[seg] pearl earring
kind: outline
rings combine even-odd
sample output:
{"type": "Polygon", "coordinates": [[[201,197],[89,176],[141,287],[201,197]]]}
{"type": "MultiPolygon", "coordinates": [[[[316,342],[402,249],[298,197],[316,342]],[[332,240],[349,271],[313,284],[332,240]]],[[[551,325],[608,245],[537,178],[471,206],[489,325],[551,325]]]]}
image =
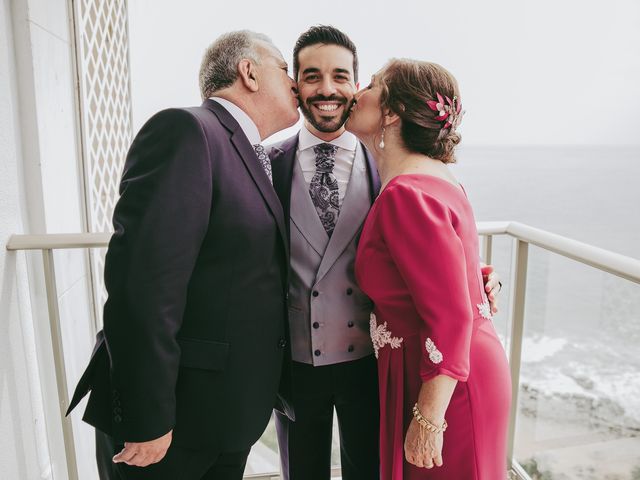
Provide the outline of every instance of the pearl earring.
{"type": "Polygon", "coordinates": [[[382,126],[382,131],[381,140],[379,144],[379,148],[382,149],[384,149],[385,146],[384,139],[385,128],[383,127],[382,126]]]}

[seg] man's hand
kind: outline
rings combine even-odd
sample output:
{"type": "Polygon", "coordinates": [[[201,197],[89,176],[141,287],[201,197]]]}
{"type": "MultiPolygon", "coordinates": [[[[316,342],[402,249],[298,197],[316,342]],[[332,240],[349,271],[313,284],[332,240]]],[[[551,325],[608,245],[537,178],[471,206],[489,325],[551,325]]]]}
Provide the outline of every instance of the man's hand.
{"type": "Polygon", "coordinates": [[[494,267],[491,265],[483,265],[481,269],[485,286],[485,291],[487,294],[490,304],[492,313],[494,314],[498,312],[497,300],[497,296],[501,289],[500,278],[497,272],[494,271],[494,267]]]}
{"type": "Polygon", "coordinates": [[[172,430],[166,434],[154,440],[139,443],[133,442],[125,442],[123,450],[112,458],[114,463],[125,463],[133,466],[144,467],[161,461],[164,457],[172,441],[172,430]]]}

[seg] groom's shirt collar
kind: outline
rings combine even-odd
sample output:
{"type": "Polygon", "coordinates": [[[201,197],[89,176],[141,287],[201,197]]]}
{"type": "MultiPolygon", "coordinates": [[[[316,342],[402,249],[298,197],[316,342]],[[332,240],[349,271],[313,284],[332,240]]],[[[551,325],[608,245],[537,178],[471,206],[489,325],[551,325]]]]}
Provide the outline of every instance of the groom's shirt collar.
{"type": "Polygon", "coordinates": [[[303,124],[299,134],[299,151],[303,151],[322,143],[329,143],[350,152],[355,152],[357,144],[357,138],[352,133],[345,131],[340,136],[329,142],[327,142],[317,137],[308,130],[307,126],[303,124]]]}
{"type": "Polygon", "coordinates": [[[238,123],[249,141],[252,145],[261,144],[261,140],[257,126],[249,116],[249,115],[231,101],[220,97],[213,96],[209,98],[218,103],[229,112],[238,123]]]}

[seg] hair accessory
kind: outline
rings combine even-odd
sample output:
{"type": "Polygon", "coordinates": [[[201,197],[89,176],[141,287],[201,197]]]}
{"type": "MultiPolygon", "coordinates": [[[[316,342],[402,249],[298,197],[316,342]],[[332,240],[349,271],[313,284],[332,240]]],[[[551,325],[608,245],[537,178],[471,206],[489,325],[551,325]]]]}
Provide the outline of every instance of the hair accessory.
{"type": "Polygon", "coordinates": [[[438,112],[438,116],[435,117],[435,120],[444,122],[443,129],[451,128],[455,130],[459,125],[465,112],[462,109],[462,105],[459,99],[454,95],[453,100],[446,96],[443,98],[440,93],[436,93],[438,101],[430,100],[426,102],[428,107],[432,110],[438,112]]]}

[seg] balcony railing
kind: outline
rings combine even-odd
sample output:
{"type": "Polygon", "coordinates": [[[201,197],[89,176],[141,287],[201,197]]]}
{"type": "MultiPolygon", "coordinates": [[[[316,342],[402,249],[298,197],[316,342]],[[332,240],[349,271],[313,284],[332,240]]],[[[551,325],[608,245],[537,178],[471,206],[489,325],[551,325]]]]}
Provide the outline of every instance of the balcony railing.
{"type": "MultiPolygon", "coordinates": [[[[510,294],[505,342],[509,357],[513,388],[513,397],[508,434],[508,453],[506,461],[510,468],[511,478],[530,480],[530,476],[514,457],[519,401],[522,351],[525,326],[525,306],[530,245],[586,266],[621,278],[634,284],[640,284],[640,261],[596,247],[516,222],[479,222],[478,231],[483,238],[482,255],[485,261],[490,264],[495,253],[494,236],[510,236],[512,243],[512,253],[510,278],[502,280],[510,294]]],[[[107,247],[110,233],[75,234],[13,235],[6,246],[7,250],[40,250],[42,255],[51,340],[59,409],[59,415],[47,422],[58,422],[62,427],[62,439],[64,446],[64,458],[54,459],[60,463],[64,462],[70,480],[78,480],[78,474],[74,434],[70,420],[64,416],[69,401],[59,305],[53,251],[63,249],[89,249],[107,247]]],[[[267,480],[280,478],[277,472],[248,475],[244,478],[267,480]]],[[[333,468],[331,476],[340,477],[340,468],[333,468]]]]}

